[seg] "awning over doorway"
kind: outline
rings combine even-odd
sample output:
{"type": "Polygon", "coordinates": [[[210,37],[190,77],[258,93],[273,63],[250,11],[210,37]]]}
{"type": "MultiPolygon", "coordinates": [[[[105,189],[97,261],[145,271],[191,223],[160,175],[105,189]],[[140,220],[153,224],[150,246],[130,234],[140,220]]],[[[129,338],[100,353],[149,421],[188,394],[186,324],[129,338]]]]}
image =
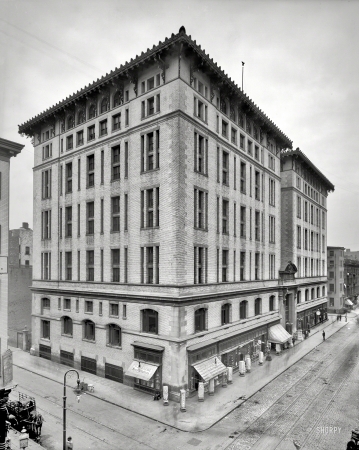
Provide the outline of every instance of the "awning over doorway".
{"type": "Polygon", "coordinates": [[[274,343],[282,344],[288,341],[292,336],[284,329],[282,325],[278,324],[269,328],[268,337],[268,341],[274,343]]]}
{"type": "Polygon", "coordinates": [[[219,375],[227,370],[227,368],[221,361],[218,357],[213,357],[209,359],[196,364],[192,364],[196,371],[200,374],[204,381],[208,381],[213,378],[219,375]]]}
{"type": "Polygon", "coordinates": [[[346,299],[345,304],[348,306],[353,306],[353,302],[349,299],[346,299]]]}
{"type": "Polygon", "coordinates": [[[142,362],[137,361],[133,361],[126,372],[125,375],[141,379],[142,380],[149,381],[152,377],[156,371],[158,367],[158,365],[150,364],[142,362]]]}

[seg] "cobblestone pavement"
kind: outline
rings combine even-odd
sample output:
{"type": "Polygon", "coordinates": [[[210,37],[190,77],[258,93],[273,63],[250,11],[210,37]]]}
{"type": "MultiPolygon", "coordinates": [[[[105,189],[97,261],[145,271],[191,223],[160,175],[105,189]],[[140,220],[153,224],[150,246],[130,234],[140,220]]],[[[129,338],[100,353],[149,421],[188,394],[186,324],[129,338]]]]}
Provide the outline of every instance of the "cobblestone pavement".
{"type": "Polygon", "coordinates": [[[354,322],[345,327],[328,340],[317,347],[305,357],[282,374],[233,412],[234,418],[238,420],[238,428],[234,429],[230,437],[234,441],[225,448],[229,450],[245,450],[262,448],[284,450],[296,449],[294,443],[302,450],[336,450],[345,449],[353,428],[359,425],[359,330],[354,322]]]}

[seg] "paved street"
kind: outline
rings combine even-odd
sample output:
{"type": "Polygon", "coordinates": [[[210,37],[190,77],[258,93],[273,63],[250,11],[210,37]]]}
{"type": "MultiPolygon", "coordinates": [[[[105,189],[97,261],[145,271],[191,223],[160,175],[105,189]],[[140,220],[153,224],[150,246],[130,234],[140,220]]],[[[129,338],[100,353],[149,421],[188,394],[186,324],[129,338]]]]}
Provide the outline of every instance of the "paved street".
{"type": "MultiPolygon", "coordinates": [[[[78,404],[71,388],[67,388],[68,404],[68,432],[74,439],[77,449],[168,449],[169,445],[174,449],[214,449],[245,450],[249,449],[284,450],[295,449],[294,440],[302,449],[333,449],[337,450],[344,449],[353,428],[358,425],[359,409],[357,399],[359,395],[359,329],[357,323],[353,320],[271,382],[208,430],[190,433],[176,429],[85,394],[78,404]]],[[[60,384],[19,368],[14,367],[14,377],[20,384],[19,389],[36,397],[38,407],[45,418],[42,445],[51,450],[61,449],[62,429],[62,388],[60,384]]]]}

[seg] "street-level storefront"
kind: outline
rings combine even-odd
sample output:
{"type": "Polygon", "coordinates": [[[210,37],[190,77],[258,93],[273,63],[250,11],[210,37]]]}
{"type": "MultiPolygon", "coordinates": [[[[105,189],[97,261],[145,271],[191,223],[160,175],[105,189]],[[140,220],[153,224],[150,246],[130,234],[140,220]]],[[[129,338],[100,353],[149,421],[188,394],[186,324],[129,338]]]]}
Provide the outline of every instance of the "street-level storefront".
{"type": "Polygon", "coordinates": [[[276,345],[280,345],[282,349],[286,348],[289,344],[292,338],[292,335],[287,332],[281,324],[277,324],[273,326],[272,325],[269,329],[268,336],[268,341],[274,349],[276,345]]]}
{"type": "Polygon", "coordinates": [[[125,375],[133,378],[133,384],[134,388],[153,395],[157,391],[162,391],[162,358],[164,347],[135,341],[132,345],[134,346],[134,359],[126,371],[125,375]]]}
{"type": "Polygon", "coordinates": [[[267,324],[256,329],[241,333],[236,332],[231,334],[224,339],[209,339],[204,342],[192,345],[187,348],[188,362],[188,388],[190,395],[194,395],[198,389],[199,382],[204,382],[204,391],[208,392],[209,379],[214,378],[215,387],[226,383],[227,371],[227,367],[232,367],[234,372],[238,370],[240,359],[244,360],[246,355],[250,355],[252,362],[258,359],[262,342],[267,343],[268,331],[268,326],[273,324],[267,324]],[[208,375],[204,376],[203,367],[205,367],[208,375]]]}
{"type": "Polygon", "coordinates": [[[297,330],[308,330],[320,324],[328,319],[327,312],[327,303],[323,303],[323,304],[297,312],[297,330]]]}

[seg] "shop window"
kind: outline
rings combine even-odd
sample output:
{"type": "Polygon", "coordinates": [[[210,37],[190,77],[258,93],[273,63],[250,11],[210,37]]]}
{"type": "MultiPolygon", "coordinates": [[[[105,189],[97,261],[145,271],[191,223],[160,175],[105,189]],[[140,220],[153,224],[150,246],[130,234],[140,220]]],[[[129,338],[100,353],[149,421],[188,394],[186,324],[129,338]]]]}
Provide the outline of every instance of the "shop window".
{"type": "Polygon", "coordinates": [[[158,334],[158,314],[156,311],[149,309],[144,309],[146,310],[142,310],[142,331],[144,332],[158,334]]]}

